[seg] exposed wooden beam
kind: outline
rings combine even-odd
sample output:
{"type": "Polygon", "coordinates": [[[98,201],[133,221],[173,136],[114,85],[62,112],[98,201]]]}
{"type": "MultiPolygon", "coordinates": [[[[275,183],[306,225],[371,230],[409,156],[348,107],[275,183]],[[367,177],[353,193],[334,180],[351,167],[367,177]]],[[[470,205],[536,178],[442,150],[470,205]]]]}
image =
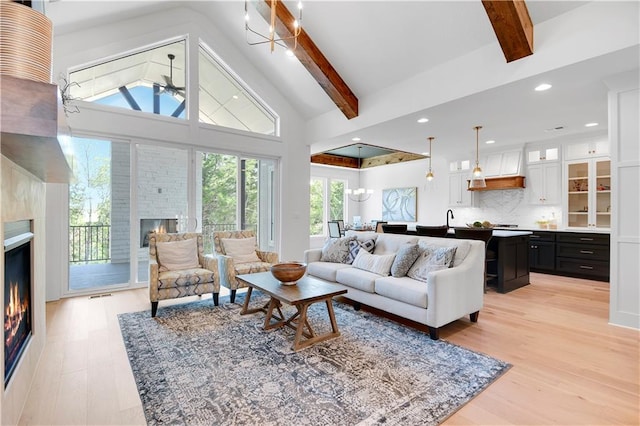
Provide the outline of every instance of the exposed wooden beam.
{"type": "Polygon", "coordinates": [[[423,155],[399,151],[391,154],[381,155],[362,160],[361,168],[367,168],[409,161],[424,159],[428,157],[423,155]]]}
{"type": "MultiPolygon", "coordinates": [[[[358,117],[358,99],[306,32],[303,28],[297,39],[298,45],[294,52],[295,55],[348,119],[358,117]]],[[[295,19],[285,6],[281,0],[277,0],[276,13],[276,33],[282,38],[291,37],[294,32],[294,23],[295,19]]],[[[269,23],[271,18],[271,0],[259,0],[256,7],[260,15],[269,23]]],[[[293,40],[284,40],[285,44],[293,50],[294,45],[293,40]]]]}
{"type": "Polygon", "coordinates": [[[524,0],[481,0],[493,27],[506,59],[507,63],[514,61],[533,54],[533,25],[526,4],[524,0]]]}
{"type": "Polygon", "coordinates": [[[358,169],[358,160],[355,158],[335,155],[329,154],[319,153],[321,154],[315,154],[311,156],[311,163],[344,167],[358,169]]]}

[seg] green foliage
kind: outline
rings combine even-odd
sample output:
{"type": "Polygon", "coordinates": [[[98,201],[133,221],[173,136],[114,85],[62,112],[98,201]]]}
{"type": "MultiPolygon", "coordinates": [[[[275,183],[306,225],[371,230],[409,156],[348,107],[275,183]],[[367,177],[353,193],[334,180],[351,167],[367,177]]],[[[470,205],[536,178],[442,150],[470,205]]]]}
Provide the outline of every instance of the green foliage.
{"type": "Polygon", "coordinates": [[[236,224],[237,199],[236,191],[237,181],[237,157],[228,155],[212,153],[205,154],[202,163],[202,210],[203,226],[210,226],[216,224],[236,224]]]}
{"type": "Polygon", "coordinates": [[[310,185],[310,235],[322,235],[324,227],[323,219],[324,203],[324,181],[320,179],[312,179],[310,185]]]}
{"type": "Polygon", "coordinates": [[[329,220],[344,220],[344,201],[345,181],[331,180],[330,184],[329,203],[329,220]]]}

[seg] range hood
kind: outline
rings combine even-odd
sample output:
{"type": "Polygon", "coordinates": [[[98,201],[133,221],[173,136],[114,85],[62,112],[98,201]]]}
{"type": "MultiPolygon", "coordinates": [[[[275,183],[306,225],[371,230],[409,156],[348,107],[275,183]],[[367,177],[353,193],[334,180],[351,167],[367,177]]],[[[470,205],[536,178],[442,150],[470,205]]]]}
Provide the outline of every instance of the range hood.
{"type": "Polygon", "coordinates": [[[469,188],[470,180],[467,180],[468,186],[468,191],[478,191],[497,190],[514,189],[525,188],[525,176],[504,176],[502,177],[486,178],[486,187],[480,188],[469,188]]]}

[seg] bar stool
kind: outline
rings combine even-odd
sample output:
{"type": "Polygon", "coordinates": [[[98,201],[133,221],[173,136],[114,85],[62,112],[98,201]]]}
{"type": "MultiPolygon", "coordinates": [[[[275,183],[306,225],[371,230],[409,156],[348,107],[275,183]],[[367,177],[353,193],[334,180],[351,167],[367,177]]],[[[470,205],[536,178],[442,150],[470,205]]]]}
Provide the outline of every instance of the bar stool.
{"type": "Polygon", "coordinates": [[[493,250],[489,250],[488,246],[493,234],[493,230],[485,228],[471,228],[455,227],[455,238],[464,239],[481,240],[485,242],[485,278],[484,291],[486,294],[487,288],[487,282],[497,277],[497,274],[488,274],[488,266],[490,262],[497,262],[496,254],[493,250]]]}
{"type": "Polygon", "coordinates": [[[419,236],[443,237],[446,237],[449,229],[446,225],[440,226],[428,226],[416,225],[416,234],[419,236]]]}
{"type": "Polygon", "coordinates": [[[406,234],[407,232],[407,225],[405,224],[384,224],[382,225],[383,233],[402,234],[406,234]]]}

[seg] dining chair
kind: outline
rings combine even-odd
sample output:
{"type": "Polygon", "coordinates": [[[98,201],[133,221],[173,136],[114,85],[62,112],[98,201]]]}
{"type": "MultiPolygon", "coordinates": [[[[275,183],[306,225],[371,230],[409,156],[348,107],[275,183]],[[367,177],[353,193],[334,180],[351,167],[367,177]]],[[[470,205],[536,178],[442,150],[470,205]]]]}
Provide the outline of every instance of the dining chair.
{"type": "Polygon", "coordinates": [[[339,224],[337,221],[328,221],[328,225],[329,235],[330,238],[340,238],[341,234],[339,224]]]}

